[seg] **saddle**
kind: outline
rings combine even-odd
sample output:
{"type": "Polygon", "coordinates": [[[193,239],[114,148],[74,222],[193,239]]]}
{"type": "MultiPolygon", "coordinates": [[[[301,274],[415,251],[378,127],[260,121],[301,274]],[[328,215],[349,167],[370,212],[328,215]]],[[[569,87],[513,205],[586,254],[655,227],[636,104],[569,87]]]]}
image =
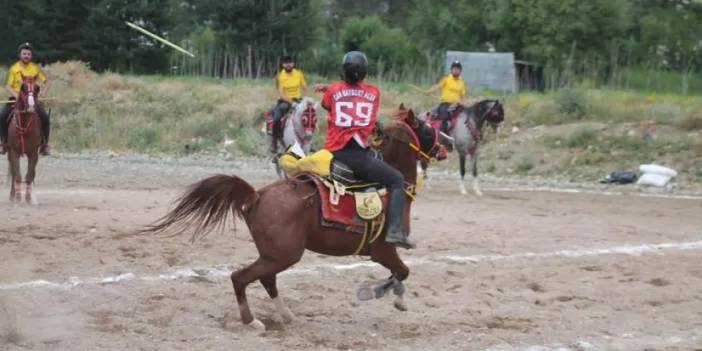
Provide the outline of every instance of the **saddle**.
{"type": "MultiPolygon", "coordinates": [[[[462,104],[458,103],[453,103],[449,108],[450,119],[448,132],[450,133],[455,127],[458,115],[466,108],[462,104]]],[[[429,121],[432,127],[436,129],[441,129],[441,121],[439,118],[438,111],[438,107],[436,107],[430,111],[426,112],[424,120],[429,121]]]]}
{"type": "MultiPolygon", "coordinates": [[[[263,131],[268,135],[273,136],[275,132],[275,135],[282,135],[282,130],[276,131],[273,130],[274,128],[273,114],[272,111],[265,111],[264,114],[264,122],[263,131]]],[[[283,128],[287,123],[287,119],[289,118],[290,112],[288,112],[281,118],[280,127],[283,128]]]]}
{"type": "MultiPolygon", "coordinates": [[[[324,149],[306,157],[301,157],[289,151],[282,155],[279,161],[281,167],[289,177],[309,181],[317,188],[321,205],[321,225],[327,227],[365,235],[363,243],[369,244],[379,237],[384,226],[385,219],[384,210],[388,203],[388,191],[379,184],[365,182],[357,178],[349,167],[338,160],[334,160],[330,151],[324,149]]],[[[358,251],[359,253],[364,244],[362,244],[358,251]]]]}

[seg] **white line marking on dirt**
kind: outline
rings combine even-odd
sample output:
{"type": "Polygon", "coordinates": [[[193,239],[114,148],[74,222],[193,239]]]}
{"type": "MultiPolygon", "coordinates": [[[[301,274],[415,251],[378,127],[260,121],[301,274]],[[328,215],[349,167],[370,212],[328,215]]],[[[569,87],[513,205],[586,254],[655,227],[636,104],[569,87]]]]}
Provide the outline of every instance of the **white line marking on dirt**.
{"type": "MultiPolygon", "coordinates": [[[[447,262],[483,262],[555,258],[559,257],[570,258],[610,255],[622,255],[637,256],[645,254],[661,253],[665,250],[702,250],[702,241],[615,246],[607,248],[595,249],[563,250],[548,252],[530,252],[507,255],[472,255],[468,256],[450,255],[406,260],[406,264],[412,266],[430,264],[439,264],[447,262]]],[[[210,278],[217,278],[228,277],[231,273],[231,268],[226,265],[219,265],[208,268],[196,268],[184,267],[168,273],[138,276],[131,272],[109,277],[81,279],[77,277],[71,277],[63,282],[52,282],[45,280],[37,280],[5,284],[0,284],[0,290],[14,290],[36,288],[59,289],[68,289],[88,285],[104,285],[130,281],[170,281],[193,277],[210,278]]],[[[378,264],[368,261],[348,264],[321,264],[304,266],[290,269],[280,274],[303,274],[318,273],[322,271],[337,271],[352,270],[362,268],[380,268],[378,264]]]]}
{"type": "MultiPolygon", "coordinates": [[[[590,189],[562,188],[557,187],[539,186],[532,187],[515,185],[514,187],[493,187],[487,186],[481,190],[495,192],[543,192],[562,193],[585,194],[590,194],[610,196],[632,196],[656,198],[678,199],[697,200],[702,200],[702,195],[686,194],[661,194],[641,192],[634,189],[630,191],[613,191],[590,189]]],[[[126,192],[159,191],[172,191],[177,189],[154,189],[150,190],[144,189],[112,189],[108,190],[102,189],[78,188],[68,188],[66,189],[40,189],[35,192],[40,194],[51,195],[59,195],[67,193],[73,195],[84,195],[89,196],[107,191],[120,192],[126,192]]]]}
{"type": "Polygon", "coordinates": [[[675,199],[698,200],[702,200],[702,196],[696,195],[672,194],[661,194],[638,192],[634,190],[628,192],[585,189],[546,187],[524,187],[516,186],[514,187],[487,187],[483,188],[484,191],[501,192],[543,192],[562,193],[585,194],[589,194],[609,196],[633,196],[654,198],[675,199]]]}

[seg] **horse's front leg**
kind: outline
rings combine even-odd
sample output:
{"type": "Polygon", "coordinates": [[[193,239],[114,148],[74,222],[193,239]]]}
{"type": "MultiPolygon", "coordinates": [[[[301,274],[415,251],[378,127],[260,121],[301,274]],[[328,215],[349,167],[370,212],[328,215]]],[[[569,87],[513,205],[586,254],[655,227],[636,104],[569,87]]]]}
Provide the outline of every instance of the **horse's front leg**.
{"type": "Polygon", "coordinates": [[[408,311],[404,299],[405,288],[403,282],[409,275],[409,269],[400,258],[395,247],[384,242],[376,241],[371,248],[371,259],[389,269],[392,274],[390,278],[382,281],[372,289],[376,298],[384,297],[387,292],[392,291],[396,296],[394,303],[394,307],[401,311],[408,311]]]}
{"type": "Polygon", "coordinates": [[[477,149],[471,156],[471,168],[473,179],[472,183],[473,191],[474,192],[476,196],[482,197],[484,195],[483,194],[480,188],[478,180],[478,165],[477,167],[478,159],[478,154],[477,149]]]}
{"type": "Polygon", "coordinates": [[[460,191],[462,195],[466,195],[467,193],[464,182],[465,175],[465,171],[466,153],[464,152],[459,151],[459,169],[460,173],[459,186],[460,191]]]}
{"type": "Polygon", "coordinates": [[[26,194],[25,198],[26,202],[35,205],[37,204],[36,199],[33,195],[33,186],[36,174],[36,169],[39,157],[37,152],[33,152],[28,157],[28,166],[27,173],[25,178],[26,186],[26,194]]]}
{"type": "Polygon", "coordinates": [[[422,172],[424,182],[424,186],[425,186],[429,189],[431,189],[431,184],[427,181],[429,180],[428,169],[429,162],[424,160],[420,162],[420,168],[422,172]]]}

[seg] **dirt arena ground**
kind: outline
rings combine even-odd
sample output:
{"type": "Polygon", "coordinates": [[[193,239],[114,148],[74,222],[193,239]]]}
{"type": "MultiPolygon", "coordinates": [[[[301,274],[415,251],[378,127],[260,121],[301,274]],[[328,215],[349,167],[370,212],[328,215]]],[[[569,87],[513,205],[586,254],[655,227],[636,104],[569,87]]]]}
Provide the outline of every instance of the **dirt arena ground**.
{"type": "Polygon", "coordinates": [[[254,331],[240,324],[228,273],[258,256],[244,225],[190,244],[189,237],[132,236],[133,231],[164,214],[183,185],[214,172],[236,173],[260,186],[270,179],[272,172],[264,161],[154,160],[147,157],[124,159],[56,157],[46,160],[40,165],[39,206],[11,206],[6,199],[4,182],[0,194],[0,350],[526,350],[702,350],[702,197],[622,195],[587,192],[536,191],[502,184],[486,184],[484,198],[458,195],[454,183],[441,179],[423,191],[413,208],[413,236],[421,247],[401,254],[413,272],[406,283],[409,312],[394,310],[391,297],[364,302],[356,301],[356,289],[364,281],[386,278],[387,271],[359,258],[331,258],[308,252],[294,268],[278,277],[280,293],[298,319],[291,324],[284,324],[260,284],[250,286],[249,301],[258,318],[266,324],[266,332],[254,331]]]}

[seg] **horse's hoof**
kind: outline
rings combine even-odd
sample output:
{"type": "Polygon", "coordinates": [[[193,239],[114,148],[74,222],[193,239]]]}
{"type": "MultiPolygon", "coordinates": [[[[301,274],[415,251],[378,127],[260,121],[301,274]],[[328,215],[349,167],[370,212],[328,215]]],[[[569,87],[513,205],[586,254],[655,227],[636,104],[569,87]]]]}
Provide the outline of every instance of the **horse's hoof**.
{"type": "Polygon", "coordinates": [[[357,290],[357,297],[359,301],[366,301],[371,300],[375,298],[375,294],[374,289],[370,286],[363,286],[357,290]]]}
{"type": "Polygon", "coordinates": [[[297,321],[297,318],[289,311],[285,313],[281,313],[281,316],[285,324],[291,324],[297,321]]]}
{"type": "Polygon", "coordinates": [[[250,323],[246,324],[247,327],[253,330],[260,331],[265,331],[266,329],[265,325],[259,320],[257,319],[253,319],[250,323]]]}
{"type": "Polygon", "coordinates": [[[407,307],[403,299],[396,299],[393,304],[396,309],[403,312],[408,311],[407,307]]]}
{"type": "Polygon", "coordinates": [[[288,324],[293,322],[297,319],[280,297],[277,297],[273,300],[277,308],[278,312],[282,318],[284,323],[288,324]]]}

